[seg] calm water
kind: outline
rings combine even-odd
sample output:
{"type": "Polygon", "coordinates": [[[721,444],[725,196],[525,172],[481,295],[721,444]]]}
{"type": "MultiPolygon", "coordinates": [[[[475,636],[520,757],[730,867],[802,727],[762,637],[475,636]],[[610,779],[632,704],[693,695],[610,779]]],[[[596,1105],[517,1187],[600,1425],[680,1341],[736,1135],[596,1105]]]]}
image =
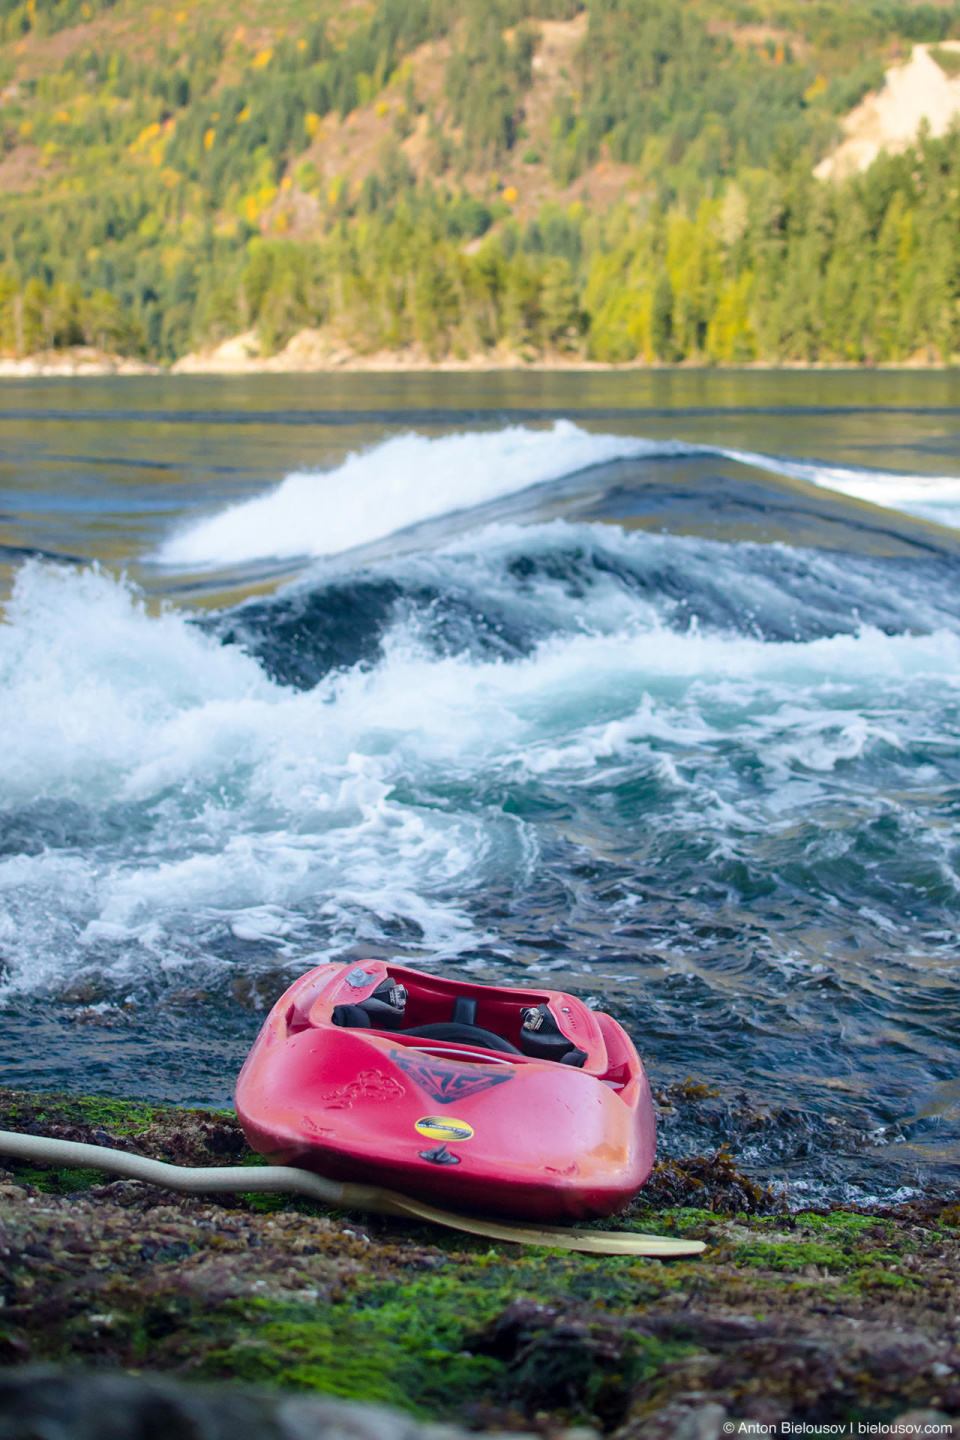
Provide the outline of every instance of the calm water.
{"type": "Polygon", "coordinates": [[[503,984],[532,978],[596,998],[632,1030],[657,1086],[693,1077],[715,1086],[719,1098],[663,1136],[674,1151],[730,1142],[745,1165],[804,1194],[878,1195],[957,1180],[960,1158],[960,375],[664,374],[515,375],[7,382],[0,393],[0,577],[7,621],[0,628],[0,1026],[7,1082],[223,1103],[265,1009],[293,976],[323,959],[379,954],[503,984]]]}

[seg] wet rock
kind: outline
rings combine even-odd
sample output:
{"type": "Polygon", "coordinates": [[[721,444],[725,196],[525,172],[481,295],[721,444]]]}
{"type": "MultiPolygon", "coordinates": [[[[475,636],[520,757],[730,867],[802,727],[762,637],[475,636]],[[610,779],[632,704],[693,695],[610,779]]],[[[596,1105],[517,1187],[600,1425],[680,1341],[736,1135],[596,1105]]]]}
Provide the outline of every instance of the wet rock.
{"type": "Polygon", "coordinates": [[[727,1418],[727,1411],[722,1405],[715,1403],[704,1403],[691,1399],[689,1403],[678,1401],[624,1427],[616,1433],[615,1440],[718,1440],[723,1432],[723,1425],[727,1418]]]}
{"type": "MultiPolygon", "coordinates": [[[[119,1372],[103,1373],[64,1372],[50,1366],[0,1371],[0,1440],[468,1440],[467,1432],[453,1425],[424,1424],[388,1407],[315,1396],[292,1395],[239,1387],[189,1384],[119,1372]]],[[[552,1440],[600,1440],[595,1432],[583,1429],[552,1432],[552,1440]]],[[[496,1440],[529,1440],[528,1436],[498,1430],[496,1440]]],[[[698,1434],[690,1440],[712,1440],[698,1434]]]]}
{"type": "MultiPolygon", "coordinates": [[[[672,1161],[658,1172],[697,1202],[694,1210],[637,1206],[618,1222],[704,1239],[709,1250],[695,1260],[667,1264],[521,1250],[383,1217],[348,1217],[285,1197],[191,1197],[93,1174],[83,1190],[81,1172],[8,1163],[0,1178],[0,1365],[36,1365],[70,1359],[120,1383],[143,1369],[150,1394],[115,1391],[117,1415],[167,1415],[181,1377],[195,1406],[221,1380],[249,1388],[260,1431],[234,1425],[229,1440],[281,1436],[278,1405],[297,1404],[283,1424],[307,1423],[327,1391],[450,1420],[452,1427],[415,1429],[426,1440],[456,1440],[464,1431],[531,1432],[555,1440],[574,1424],[636,1440],[709,1440],[717,1422],[777,1426],[780,1419],[841,1421],[862,1413],[891,1417],[907,1408],[960,1415],[960,1210],[955,1197],[928,1215],[837,1210],[788,1215],[738,1171],[733,1157],[720,1152],[703,1160],[672,1161]]],[[[243,1140],[231,1117],[105,1100],[0,1093],[10,1128],[34,1127],[199,1163],[221,1164],[243,1140]]],[[[219,1439],[214,1420],[190,1411],[192,1429],[133,1429],[138,1440],[219,1439]]],[[[52,1422],[31,1432],[31,1440],[76,1440],[52,1422]]],[[[349,1406],[348,1440],[360,1440],[361,1412],[349,1406]]],[[[0,1410],[0,1440],[21,1436],[0,1410]]],[[[392,1410],[394,1427],[414,1424],[392,1410]]]]}
{"type": "MultiPolygon", "coordinates": [[[[426,1428],[405,1415],[379,1406],[339,1401],[321,1397],[297,1397],[281,1401],[273,1415],[278,1433],[285,1440],[427,1440],[426,1428]]],[[[463,1433],[454,1427],[439,1427],[435,1429],[452,1440],[463,1440],[463,1433]]]]}
{"type": "Polygon", "coordinates": [[[951,1421],[950,1417],[942,1411],[929,1409],[919,1409],[906,1412],[896,1417],[891,1426],[891,1433],[903,1435],[938,1435],[943,1440],[960,1440],[960,1421],[951,1421]]]}
{"type": "Polygon", "coordinates": [[[546,1330],[550,1330],[559,1318],[559,1311],[530,1299],[520,1299],[512,1303],[483,1331],[471,1338],[469,1344],[474,1353],[491,1355],[497,1358],[513,1361],[529,1346],[535,1335],[546,1330]]]}
{"type": "Polygon", "coordinates": [[[237,1391],[216,1392],[120,1374],[67,1375],[50,1370],[28,1370],[0,1373],[0,1440],[162,1440],[235,1440],[239,1434],[247,1440],[288,1440],[271,1414],[271,1402],[237,1391]]]}
{"type": "Polygon", "coordinates": [[[105,1147],[183,1165],[212,1166],[234,1163],[249,1150],[236,1117],[214,1112],[82,1098],[57,1094],[42,1096],[0,1087],[0,1127],[30,1134],[105,1147]]]}
{"type": "Polygon", "coordinates": [[[473,1353],[492,1355],[508,1363],[505,1391],[530,1417],[542,1412],[587,1413],[595,1414],[607,1430],[620,1421],[626,1411],[635,1370],[636,1334],[617,1323],[591,1323],[566,1316],[551,1308],[526,1299],[513,1302],[488,1328],[468,1341],[473,1353]]]}
{"type": "Polygon", "coordinates": [[[681,1312],[644,1316],[644,1330],[661,1338],[693,1342],[705,1349],[720,1350],[771,1336],[776,1332],[772,1322],[749,1316],[732,1314],[714,1315],[701,1313],[685,1307],[681,1312]]]}

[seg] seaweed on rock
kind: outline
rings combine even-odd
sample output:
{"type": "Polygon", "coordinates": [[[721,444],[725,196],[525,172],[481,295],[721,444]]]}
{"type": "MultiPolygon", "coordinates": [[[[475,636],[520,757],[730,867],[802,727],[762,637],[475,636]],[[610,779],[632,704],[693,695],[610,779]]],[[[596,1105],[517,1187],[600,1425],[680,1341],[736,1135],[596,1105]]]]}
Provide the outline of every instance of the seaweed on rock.
{"type": "MultiPolygon", "coordinates": [[[[891,1420],[908,1406],[960,1414],[960,1208],[955,1203],[924,1211],[783,1213],[776,1196],[737,1173],[734,1156],[722,1154],[663,1165],[623,1221],[705,1239],[710,1248],[702,1259],[669,1263],[522,1249],[377,1217],[356,1217],[280,1197],[185,1198],[131,1182],[12,1165],[0,1182],[0,1358],[6,1364],[78,1362],[197,1381],[289,1388],[390,1405],[417,1416],[488,1428],[546,1430],[585,1424],[635,1440],[655,1440],[695,1410],[711,1435],[724,1417],[891,1420]],[[697,1198],[696,1206],[669,1203],[676,1196],[697,1198]]],[[[0,1124],[198,1164],[251,1161],[234,1118],[225,1114],[0,1091],[0,1124]]]]}

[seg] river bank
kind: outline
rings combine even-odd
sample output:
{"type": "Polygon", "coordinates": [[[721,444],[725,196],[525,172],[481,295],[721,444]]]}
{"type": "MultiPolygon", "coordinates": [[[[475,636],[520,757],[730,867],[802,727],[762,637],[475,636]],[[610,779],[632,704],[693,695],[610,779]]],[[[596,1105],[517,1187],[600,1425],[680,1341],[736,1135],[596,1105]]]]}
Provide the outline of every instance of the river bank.
{"type": "MultiPolygon", "coordinates": [[[[869,1211],[847,1208],[788,1214],[778,1196],[738,1174],[735,1158],[722,1153],[661,1164],[641,1196],[615,1224],[702,1238],[710,1248],[698,1261],[662,1262],[590,1257],[509,1246],[370,1216],[346,1215],[282,1197],[186,1198],[96,1173],[8,1166],[0,1181],[1,1359],[8,1364],[80,1364],[187,1380],[278,1386],[391,1405],[420,1417],[483,1429],[553,1431],[575,1424],[637,1440],[716,1436],[724,1423],[892,1421],[909,1408],[960,1416],[960,1204],[933,1200],[869,1211]]],[[[0,1090],[0,1126],[130,1150],[183,1164],[255,1164],[232,1114],[0,1090]]],[[[696,1103],[694,1088],[671,1095],[673,1104],[696,1103]]]]}
{"type": "Polygon", "coordinates": [[[598,373],[707,370],[758,371],[803,371],[950,370],[956,368],[956,360],[943,360],[933,353],[921,353],[904,360],[875,364],[760,360],[732,365],[710,362],[700,357],[675,364],[638,360],[613,363],[588,359],[580,352],[524,353],[502,346],[476,354],[438,358],[417,347],[361,353],[321,330],[306,329],[295,334],[279,352],[263,355],[258,337],[253,330],[234,336],[215,346],[187,353],[169,365],[158,365],[136,357],[82,347],[46,351],[24,356],[0,356],[0,379],[67,378],[159,375],[191,376],[195,375],[228,376],[337,374],[479,374],[501,372],[559,373],[592,372],[598,373]]]}

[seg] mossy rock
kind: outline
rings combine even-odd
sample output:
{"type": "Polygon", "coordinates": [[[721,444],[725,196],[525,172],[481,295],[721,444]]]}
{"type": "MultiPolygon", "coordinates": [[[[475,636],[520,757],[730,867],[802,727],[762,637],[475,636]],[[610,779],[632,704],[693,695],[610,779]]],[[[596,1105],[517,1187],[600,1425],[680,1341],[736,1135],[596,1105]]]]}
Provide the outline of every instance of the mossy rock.
{"type": "MultiPolygon", "coordinates": [[[[614,1223],[706,1240],[703,1257],[668,1262],[524,1248],[382,1217],[357,1216],[278,1196],[184,1197],[93,1173],[10,1165],[0,1187],[4,1238],[0,1266],[0,1361],[77,1362],[300,1390],[390,1404],[415,1416],[504,1429],[587,1424],[606,1431],[628,1423],[639,1437],[648,1419],[692,1391],[736,1417],[762,1401],[783,1416],[837,1420],[868,1414],[888,1418],[906,1403],[960,1407],[959,1350],[950,1328],[960,1310],[960,1234],[953,1206],[919,1220],[915,1211],[764,1213],[725,1155],[711,1205],[744,1193],[749,1203],[734,1214],[706,1206],[663,1207],[644,1196],[614,1223]]],[[[188,1164],[257,1164],[230,1114],[0,1091],[0,1125],[115,1146],[188,1164]]],[[[707,1175],[710,1157],[674,1163],[679,1172],[707,1175]]]]}

